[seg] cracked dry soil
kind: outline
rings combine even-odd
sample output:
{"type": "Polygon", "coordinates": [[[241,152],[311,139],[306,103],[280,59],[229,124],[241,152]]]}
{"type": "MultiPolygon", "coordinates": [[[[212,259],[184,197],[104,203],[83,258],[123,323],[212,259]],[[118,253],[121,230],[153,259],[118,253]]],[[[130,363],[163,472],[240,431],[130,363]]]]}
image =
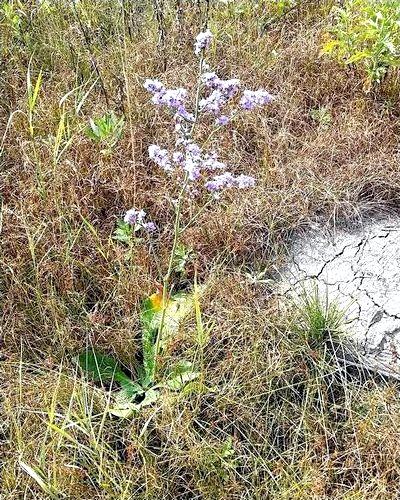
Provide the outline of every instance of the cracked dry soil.
{"type": "Polygon", "coordinates": [[[306,291],[312,292],[317,289],[320,297],[336,303],[345,313],[350,338],[354,340],[361,354],[395,372],[400,374],[400,219],[386,219],[373,221],[362,227],[332,231],[316,226],[297,239],[292,247],[288,266],[282,273],[284,295],[293,294],[298,295],[306,291]]]}

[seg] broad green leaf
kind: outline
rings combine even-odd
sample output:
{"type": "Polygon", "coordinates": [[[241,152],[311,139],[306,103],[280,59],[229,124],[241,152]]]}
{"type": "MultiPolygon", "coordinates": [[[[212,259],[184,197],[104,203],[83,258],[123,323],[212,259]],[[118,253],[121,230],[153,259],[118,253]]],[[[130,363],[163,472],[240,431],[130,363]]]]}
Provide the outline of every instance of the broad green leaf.
{"type": "Polygon", "coordinates": [[[91,377],[94,381],[109,382],[115,381],[124,386],[127,384],[132,384],[133,382],[122,370],[118,362],[109,356],[98,353],[93,350],[89,351],[89,350],[78,355],[75,359],[75,361],[86,374],[91,377]]]}
{"type": "Polygon", "coordinates": [[[140,316],[142,327],[143,361],[144,374],[141,380],[142,385],[146,386],[153,382],[152,377],[156,363],[155,354],[155,344],[158,332],[163,321],[160,341],[160,351],[165,350],[178,333],[181,323],[194,308],[193,294],[183,293],[176,294],[168,301],[164,313],[162,303],[162,292],[159,291],[144,301],[140,316]]]}
{"type": "Polygon", "coordinates": [[[174,295],[168,303],[166,308],[164,322],[160,344],[161,350],[166,349],[176,336],[183,321],[194,309],[193,294],[180,293],[175,295],[174,295]]]}
{"type": "Polygon", "coordinates": [[[138,412],[138,411],[135,404],[131,403],[127,403],[122,405],[109,409],[110,414],[120,418],[128,418],[132,416],[135,416],[138,412]]]}
{"type": "Polygon", "coordinates": [[[97,142],[105,142],[108,147],[105,151],[110,151],[108,149],[113,147],[121,136],[124,124],[124,118],[119,118],[112,112],[97,118],[89,120],[89,125],[86,129],[86,135],[91,139],[97,142]]]}
{"type": "Polygon", "coordinates": [[[132,381],[128,381],[120,385],[122,388],[115,395],[115,400],[117,404],[122,404],[134,402],[136,397],[144,392],[143,388],[138,384],[132,381]]]}
{"type": "Polygon", "coordinates": [[[154,389],[150,389],[145,392],[145,396],[143,400],[139,403],[136,405],[138,409],[151,405],[158,400],[160,396],[160,392],[158,390],[154,389]]]}
{"type": "Polygon", "coordinates": [[[206,394],[209,392],[209,388],[200,380],[199,381],[200,376],[196,380],[190,381],[183,386],[179,392],[185,398],[191,395],[197,395],[206,394]]]}
{"type": "Polygon", "coordinates": [[[132,236],[134,232],[134,228],[129,224],[123,221],[124,220],[120,220],[117,222],[117,226],[113,234],[113,239],[114,239],[121,242],[125,244],[129,244],[131,240],[132,236]]]}
{"type": "Polygon", "coordinates": [[[144,399],[139,403],[124,403],[118,404],[109,410],[109,413],[115,416],[122,418],[128,418],[137,415],[140,410],[144,407],[151,405],[159,399],[160,395],[159,391],[155,389],[150,389],[146,391],[144,399]]]}
{"type": "Polygon", "coordinates": [[[193,365],[190,361],[182,360],[172,369],[164,384],[162,384],[172,390],[177,391],[181,390],[187,383],[192,381],[196,379],[200,376],[200,372],[194,370],[193,365]]]}

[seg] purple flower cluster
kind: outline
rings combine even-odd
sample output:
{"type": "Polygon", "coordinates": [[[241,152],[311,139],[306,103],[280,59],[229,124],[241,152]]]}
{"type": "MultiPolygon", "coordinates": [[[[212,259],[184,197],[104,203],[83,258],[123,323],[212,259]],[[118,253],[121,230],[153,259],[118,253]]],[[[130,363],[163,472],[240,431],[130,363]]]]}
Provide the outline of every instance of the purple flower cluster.
{"type": "Polygon", "coordinates": [[[165,91],[166,90],[164,84],[158,80],[154,79],[146,79],[144,84],[144,88],[150,92],[154,94],[161,93],[165,91]]]}
{"type": "Polygon", "coordinates": [[[156,230],[156,225],[150,221],[145,223],[146,213],[144,210],[129,209],[126,213],[124,217],[124,222],[133,226],[137,229],[143,229],[149,232],[152,232],[156,230]]]}
{"type": "MultiPolygon", "coordinates": [[[[215,115],[219,115],[222,107],[224,107],[228,102],[231,99],[236,95],[240,87],[240,79],[233,79],[223,80],[219,78],[215,72],[202,73],[201,79],[204,85],[212,90],[211,94],[206,98],[201,99],[199,103],[200,110],[204,112],[209,112],[215,115]]],[[[221,120],[217,119],[217,124],[222,125],[229,123],[229,117],[225,117],[221,120]]]]}
{"type": "Polygon", "coordinates": [[[196,55],[199,55],[202,51],[207,49],[211,43],[213,36],[210,30],[208,29],[204,32],[202,32],[197,35],[194,46],[195,50],[194,50],[196,55]]]}
{"type": "Polygon", "coordinates": [[[162,149],[157,145],[150,145],[149,150],[150,158],[162,168],[169,171],[173,170],[173,165],[183,170],[187,174],[189,181],[197,181],[200,177],[207,178],[210,172],[221,171],[225,172],[215,176],[210,180],[206,181],[204,185],[206,189],[212,192],[216,192],[228,188],[237,188],[241,189],[253,187],[256,181],[253,177],[244,175],[234,176],[231,172],[225,171],[227,167],[225,163],[219,161],[216,153],[204,153],[196,143],[186,140],[178,141],[178,146],[182,146],[182,150],[174,151],[171,155],[166,149],[162,149]]]}
{"type": "MultiPolygon", "coordinates": [[[[204,87],[211,90],[210,94],[200,99],[198,111],[212,114],[216,117],[215,124],[219,126],[227,125],[230,121],[230,117],[226,113],[222,114],[222,109],[238,94],[241,84],[240,80],[236,78],[224,80],[218,77],[216,73],[209,70],[209,65],[203,62],[201,67],[207,70],[202,73],[200,79],[204,87]]],[[[189,94],[185,88],[167,89],[163,83],[158,80],[146,79],[144,86],[152,95],[152,102],[157,105],[164,106],[174,111],[177,124],[176,129],[178,133],[184,131],[183,122],[194,123],[195,119],[195,114],[186,110],[186,101],[189,94]]],[[[253,91],[245,89],[242,93],[239,103],[239,107],[244,110],[252,110],[270,103],[275,97],[263,89],[253,91]]],[[[196,36],[195,49],[195,53],[198,54],[209,47],[212,39],[212,34],[209,29],[196,36]]]]}
{"type": "Polygon", "coordinates": [[[180,140],[176,145],[182,149],[173,152],[172,154],[165,149],[160,148],[159,146],[154,144],[149,147],[149,156],[157,165],[167,171],[172,171],[174,166],[179,167],[187,173],[189,181],[196,181],[204,174],[210,171],[223,170],[227,167],[224,163],[219,161],[215,152],[211,153],[204,153],[196,143],[188,140],[180,140]]]}
{"type": "Polygon", "coordinates": [[[202,74],[201,79],[205,86],[209,88],[218,90],[228,99],[232,98],[238,91],[240,86],[240,80],[235,78],[233,79],[223,80],[219,78],[215,72],[207,72],[202,74]]]}
{"type": "Polygon", "coordinates": [[[146,216],[146,212],[143,210],[139,210],[131,209],[126,212],[124,219],[124,223],[125,222],[131,225],[139,224],[143,223],[146,216]]]}
{"type": "Polygon", "coordinates": [[[204,112],[209,112],[218,115],[221,109],[227,102],[227,100],[221,91],[215,90],[206,98],[201,99],[199,103],[200,110],[204,112]]]}
{"type": "Polygon", "coordinates": [[[177,116],[189,122],[194,122],[194,115],[190,113],[186,110],[185,104],[187,97],[187,90],[183,88],[171,89],[167,89],[163,83],[155,79],[145,79],[144,88],[154,95],[152,97],[152,102],[157,105],[166,107],[175,112],[177,116]]]}
{"type": "MultiPolygon", "coordinates": [[[[269,104],[275,97],[262,89],[253,91],[245,89],[239,94],[241,87],[240,79],[235,78],[224,80],[218,77],[216,73],[211,71],[202,56],[200,64],[202,73],[198,82],[198,88],[200,99],[196,100],[197,108],[191,112],[187,110],[188,92],[183,88],[168,89],[162,82],[156,79],[146,79],[144,83],[145,89],[152,94],[152,101],[155,105],[165,107],[173,112],[177,137],[174,150],[164,149],[156,144],[150,145],[148,149],[149,158],[167,173],[173,173],[182,181],[183,176],[191,184],[185,185],[188,193],[198,193],[197,184],[202,182],[204,188],[218,197],[223,190],[232,188],[243,189],[255,187],[255,178],[247,175],[235,175],[227,170],[227,165],[218,159],[217,153],[204,151],[193,141],[193,132],[203,113],[209,113],[215,117],[215,124],[219,126],[227,125],[239,109],[250,110],[269,104]],[[230,111],[226,107],[236,101],[236,107],[230,111]]],[[[156,229],[155,223],[146,220],[146,212],[142,210],[131,209],[126,212],[124,221],[134,227],[134,231],[142,229],[150,232],[156,229]]],[[[207,29],[196,37],[194,49],[196,55],[202,54],[210,46],[212,39],[212,33],[207,29]]]]}
{"type": "Polygon", "coordinates": [[[217,117],[215,123],[220,126],[224,126],[228,124],[230,120],[230,118],[228,116],[224,115],[219,115],[221,116],[217,117]]]}
{"type": "Polygon", "coordinates": [[[258,91],[244,90],[244,91],[239,103],[240,107],[245,110],[252,110],[257,107],[261,107],[270,103],[275,97],[263,89],[256,90],[258,91]]]}
{"type": "Polygon", "coordinates": [[[182,88],[178,88],[176,89],[165,89],[162,91],[154,93],[152,99],[152,103],[159,105],[163,105],[174,110],[176,110],[184,106],[185,99],[187,98],[187,90],[182,88]]]}
{"type": "Polygon", "coordinates": [[[201,175],[202,160],[201,155],[201,151],[197,144],[189,142],[184,145],[184,152],[178,152],[180,151],[174,153],[177,165],[181,166],[187,174],[190,181],[194,181],[198,179],[201,175]]]}
{"type": "MultiPolygon", "coordinates": [[[[253,91],[245,89],[241,92],[241,83],[239,79],[235,78],[225,80],[220,78],[215,72],[210,71],[210,67],[201,59],[202,72],[198,84],[201,97],[198,101],[198,107],[192,112],[187,111],[188,92],[185,88],[168,89],[160,80],[150,79],[145,80],[144,86],[152,95],[152,102],[157,105],[164,106],[173,111],[175,122],[175,130],[178,136],[174,150],[170,151],[155,144],[149,146],[149,156],[159,167],[168,172],[178,172],[184,173],[189,182],[193,182],[203,180],[205,188],[211,192],[217,193],[227,188],[249,188],[255,186],[255,180],[252,176],[242,175],[235,176],[227,170],[225,163],[219,161],[216,153],[206,153],[193,141],[192,134],[197,122],[203,113],[209,113],[215,117],[215,124],[219,126],[227,125],[239,109],[252,110],[270,103],[274,97],[263,89],[253,91]],[[236,110],[228,111],[227,106],[236,101],[236,110]]],[[[197,35],[194,47],[195,54],[200,55],[210,46],[212,39],[212,34],[209,29],[197,35]]]]}
{"type": "Polygon", "coordinates": [[[212,88],[216,88],[218,87],[218,83],[220,80],[216,73],[214,72],[206,72],[201,75],[201,80],[203,84],[207,87],[212,88]]]}
{"type": "Polygon", "coordinates": [[[232,175],[229,171],[222,174],[215,176],[205,184],[206,189],[212,192],[218,192],[224,189],[233,188],[237,188],[242,189],[254,187],[255,183],[254,177],[249,176],[241,174],[242,175],[236,176],[232,175]]]}
{"type": "Polygon", "coordinates": [[[158,145],[153,144],[149,146],[148,151],[150,159],[154,161],[155,163],[166,171],[172,171],[172,165],[170,160],[170,156],[168,150],[160,148],[158,145]]]}

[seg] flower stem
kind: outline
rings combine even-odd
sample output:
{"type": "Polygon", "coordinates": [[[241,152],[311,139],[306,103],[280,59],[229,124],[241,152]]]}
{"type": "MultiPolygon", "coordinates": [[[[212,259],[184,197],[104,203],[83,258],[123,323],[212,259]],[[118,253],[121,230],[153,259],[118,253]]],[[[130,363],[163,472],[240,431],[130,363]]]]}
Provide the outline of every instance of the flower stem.
{"type": "Polygon", "coordinates": [[[192,137],[196,126],[198,122],[199,114],[200,111],[199,106],[200,99],[201,85],[201,77],[203,69],[204,56],[202,55],[199,62],[199,69],[197,85],[195,103],[194,115],[195,117],[189,136],[192,137]]]}
{"type": "Polygon", "coordinates": [[[166,311],[169,292],[170,279],[172,273],[176,250],[179,242],[179,237],[181,233],[180,226],[180,218],[182,207],[182,203],[189,179],[188,173],[186,173],[182,187],[178,199],[174,224],[174,238],[169,260],[168,268],[163,280],[162,314],[157,334],[155,345],[154,356],[155,361],[153,367],[153,372],[151,375],[151,380],[154,381],[157,370],[157,360],[160,350],[160,344],[162,333],[164,327],[166,315],[166,311]]]}

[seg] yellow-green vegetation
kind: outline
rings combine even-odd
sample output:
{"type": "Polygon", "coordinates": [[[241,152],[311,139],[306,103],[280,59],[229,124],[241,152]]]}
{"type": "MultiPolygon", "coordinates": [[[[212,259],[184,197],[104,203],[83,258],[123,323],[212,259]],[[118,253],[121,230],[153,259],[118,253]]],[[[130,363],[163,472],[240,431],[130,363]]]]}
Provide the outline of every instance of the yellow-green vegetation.
{"type": "Polygon", "coordinates": [[[399,134],[399,9],[395,0],[293,1],[122,0],[36,1],[0,0],[0,312],[0,499],[191,499],[398,498],[400,493],[400,395],[393,383],[346,374],[328,348],[331,342],[347,336],[341,310],[315,296],[294,303],[284,302],[273,293],[275,271],[285,262],[287,244],[295,231],[316,220],[338,222],[359,220],[365,213],[397,209],[400,197],[399,134]],[[201,189],[188,194],[148,158],[148,146],[172,144],[169,113],[153,104],[143,85],[147,78],[159,79],[169,87],[196,89],[198,59],[193,51],[194,38],[208,27],[214,35],[206,60],[222,79],[239,78],[246,89],[266,89],[275,97],[268,106],[235,116],[234,122],[211,134],[202,123],[190,132],[197,142],[215,147],[237,177],[244,172],[257,180],[253,189],[226,190],[217,200],[201,189]],[[123,218],[131,208],[146,211],[133,222],[123,218]],[[151,221],[157,229],[149,236],[143,229],[151,221]]]}
{"type": "Polygon", "coordinates": [[[396,0],[347,0],[342,7],[333,8],[334,21],[331,30],[333,38],[324,45],[323,52],[336,55],[339,61],[346,65],[354,65],[363,69],[366,75],[366,85],[368,89],[374,83],[380,83],[391,68],[400,66],[400,3],[396,0]]]}

